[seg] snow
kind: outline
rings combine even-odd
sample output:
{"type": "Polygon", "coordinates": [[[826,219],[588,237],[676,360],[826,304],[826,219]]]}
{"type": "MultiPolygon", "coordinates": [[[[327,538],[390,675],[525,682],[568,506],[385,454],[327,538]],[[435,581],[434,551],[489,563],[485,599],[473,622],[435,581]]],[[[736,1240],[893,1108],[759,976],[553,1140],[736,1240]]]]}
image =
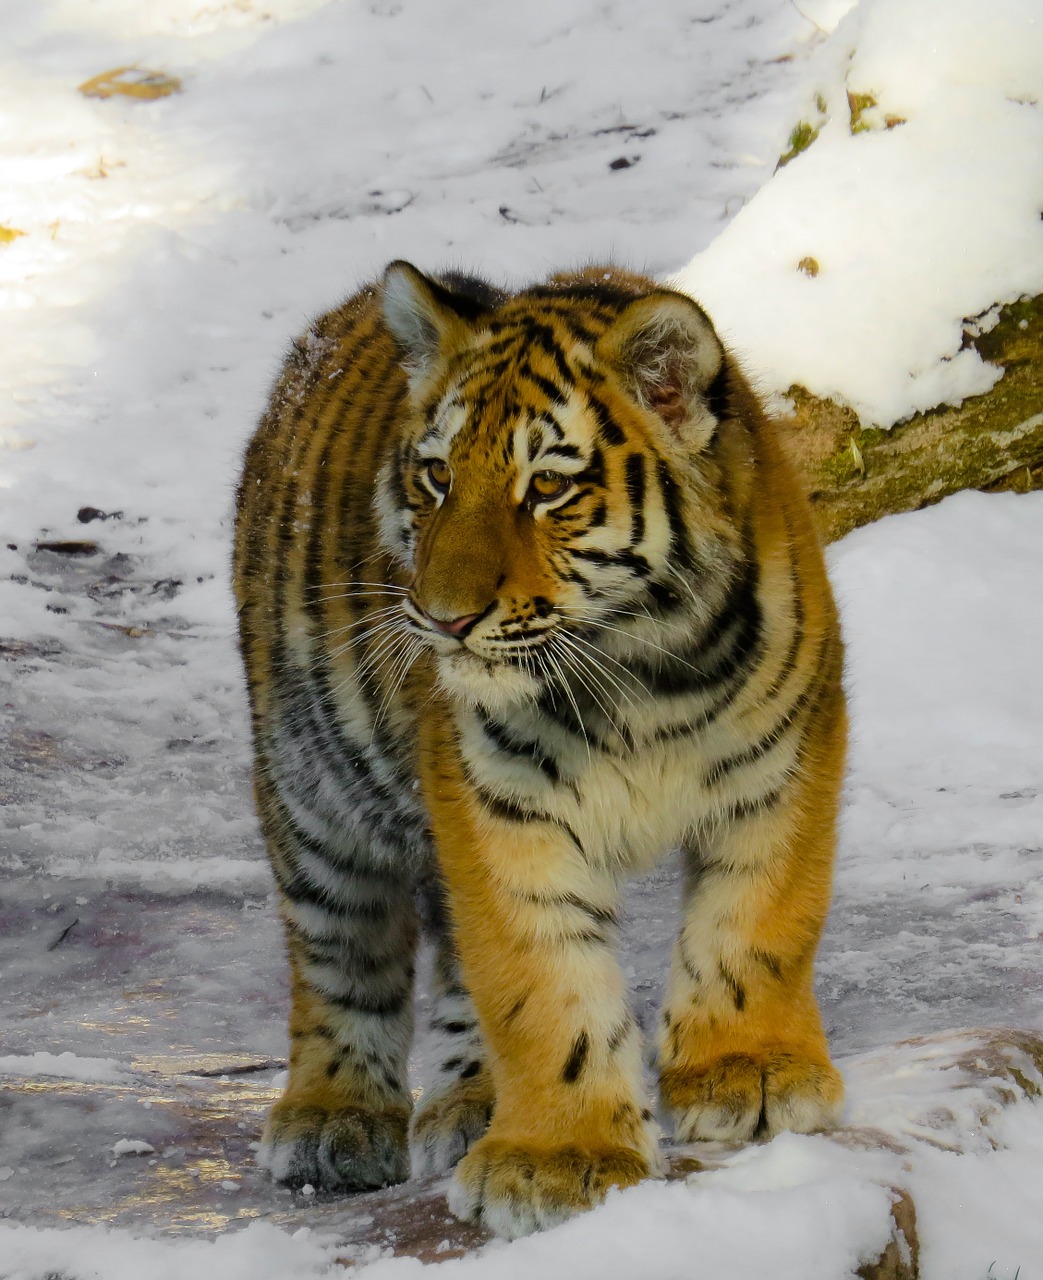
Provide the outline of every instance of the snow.
{"type": "Polygon", "coordinates": [[[96,1058],[82,1057],[68,1051],[58,1054],[40,1051],[32,1054],[0,1056],[0,1075],[9,1075],[23,1077],[51,1077],[95,1083],[118,1083],[128,1079],[125,1067],[112,1058],[96,1058]]]}
{"type": "MultiPolygon", "coordinates": [[[[877,1254],[889,1236],[890,1186],[907,1187],[918,1206],[924,1280],[1027,1280],[1043,1263],[1037,1192],[1043,1165],[1043,1118],[1031,1101],[1006,1106],[995,1048],[951,1029],[1004,1024],[1042,1031],[1043,687],[1043,496],[967,494],[849,535],[828,557],[846,628],[853,737],[834,905],[820,957],[820,998],[850,1092],[845,1134],[874,1131],[902,1149],[789,1135],[743,1151],[694,1150],[702,1171],[630,1190],[548,1235],[455,1258],[439,1236],[427,1260],[390,1256],[375,1204],[274,1189],[253,1160],[261,1115],[279,1086],[286,1052],[284,955],[250,794],[248,733],[228,578],[230,504],[240,453],[291,335],[393,257],[476,268],[510,284],[572,262],[609,257],[665,275],[700,250],[687,281],[772,391],[799,381],[886,425],[922,404],[986,385],[996,375],[959,348],[963,318],[1039,285],[1039,21],[1030,2],[959,0],[683,0],[466,5],[460,0],[153,0],[5,0],[0,58],[0,225],[27,233],[0,245],[0,652],[8,677],[0,706],[5,834],[0,849],[0,1074],[0,1276],[245,1276],[411,1275],[434,1263],[453,1276],[772,1276],[835,1280],[877,1254]],[[134,64],[180,77],[182,92],[152,103],[82,98],[75,86],[106,70],[134,64]],[[813,146],[773,176],[774,164],[819,91],[833,113],[813,146]],[[844,107],[848,88],[908,122],[851,136],[844,107]],[[96,543],[76,557],[35,546],[58,538],[96,543]],[[821,261],[814,280],[794,270],[805,254],[821,261]]],[[[633,886],[623,964],[644,1024],[655,1006],[676,911],[676,868],[669,864],[633,886]]],[[[423,1034],[413,1055],[418,1087],[429,1063],[423,1034]]],[[[402,1192],[441,1206],[438,1186],[402,1192]]]]}
{"type": "Polygon", "coordinates": [[[890,426],[918,412],[989,390],[1001,373],[964,344],[965,321],[989,312],[996,305],[1043,292],[1043,172],[1038,159],[1043,152],[1043,23],[1034,5],[1017,0],[909,0],[862,0],[837,26],[812,61],[803,119],[822,128],[815,142],[774,175],[723,232],[676,277],[678,285],[699,298],[772,392],[783,394],[795,384],[853,407],[865,425],[890,426]],[[852,132],[851,97],[874,100],[852,132]],[[798,268],[809,257],[818,265],[813,278],[798,268]]]}
{"type": "Polygon", "coordinates": [[[121,1139],[113,1145],[112,1152],[115,1156],[152,1154],[156,1151],[152,1145],[142,1139],[121,1139]]]}
{"type": "Polygon", "coordinates": [[[206,1240],[173,1241],[136,1238],[97,1227],[34,1230],[23,1226],[3,1226],[0,1244],[5,1280],[33,1280],[46,1274],[83,1274],[85,1264],[103,1280],[138,1280],[144,1274],[152,1280],[183,1280],[189,1276],[220,1276],[225,1280],[300,1280],[345,1273],[334,1266],[335,1251],[331,1245],[313,1238],[306,1228],[290,1234],[263,1223],[252,1223],[239,1233],[206,1240]]]}

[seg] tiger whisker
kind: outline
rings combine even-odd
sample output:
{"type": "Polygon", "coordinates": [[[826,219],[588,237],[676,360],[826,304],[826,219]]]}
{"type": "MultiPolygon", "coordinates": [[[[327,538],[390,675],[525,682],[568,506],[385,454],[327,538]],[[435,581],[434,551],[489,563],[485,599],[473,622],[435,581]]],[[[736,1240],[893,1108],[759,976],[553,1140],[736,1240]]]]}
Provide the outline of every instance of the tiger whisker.
{"type": "Polygon", "coordinates": [[[385,639],[379,653],[370,656],[367,660],[365,667],[360,667],[356,672],[356,680],[370,679],[374,678],[377,672],[392,662],[410,637],[404,634],[399,634],[385,639]]]}
{"type": "Polygon", "coordinates": [[[406,629],[404,622],[400,619],[392,617],[376,623],[368,630],[346,640],[329,650],[328,656],[333,659],[348,650],[359,646],[377,643],[380,638],[385,638],[397,631],[406,629]]]}
{"type": "Polygon", "coordinates": [[[631,681],[633,686],[642,691],[649,697],[652,696],[644,683],[634,676],[627,665],[599,648],[587,637],[580,636],[563,628],[563,634],[568,637],[571,642],[578,644],[585,650],[593,654],[600,661],[609,662],[621,671],[625,677],[631,681]]]}
{"type": "Polygon", "coordinates": [[[559,649],[555,645],[555,655],[564,667],[566,671],[570,672],[579,688],[590,696],[613,728],[615,724],[614,716],[599,694],[599,689],[595,687],[589,675],[584,672],[579,660],[580,656],[575,652],[559,649]]]}
{"type": "Polygon", "coordinates": [[[609,691],[598,681],[594,672],[587,671],[582,664],[585,657],[579,650],[558,654],[582,687],[589,694],[604,716],[610,727],[629,750],[633,749],[633,737],[625,727],[625,720],[618,700],[613,699],[609,691]]]}
{"type": "Polygon", "coordinates": [[[346,678],[345,683],[352,681],[358,683],[382,666],[394,661],[407,641],[412,637],[403,628],[386,633],[379,642],[376,648],[363,659],[346,678]]]}
{"type": "MultiPolygon", "coordinates": [[[[406,598],[410,592],[406,589],[402,589],[373,586],[359,586],[355,589],[343,591],[336,590],[332,587],[317,587],[310,590],[314,593],[327,590],[329,594],[319,596],[319,603],[327,604],[340,600],[368,599],[384,596],[400,598],[406,598]]],[[[354,584],[337,584],[341,586],[348,586],[354,584]]]]}
{"type": "Polygon", "coordinates": [[[388,555],[387,551],[382,547],[378,547],[378,549],[370,555],[359,560],[351,566],[351,571],[354,572],[366,565],[371,563],[375,560],[388,555]]]}
{"type": "Polygon", "coordinates": [[[312,640],[324,640],[350,631],[367,623],[371,624],[389,616],[401,613],[401,605],[396,603],[359,618],[350,623],[313,635],[312,640]]]}
{"type": "Polygon", "coordinates": [[[342,587],[363,588],[378,588],[401,593],[407,593],[409,588],[393,583],[356,579],[351,579],[339,582],[325,582],[304,588],[310,592],[330,590],[342,587]]]}
{"type": "Polygon", "coordinates": [[[373,722],[373,733],[402,687],[416,658],[425,646],[416,636],[410,636],[406,639],[411,642],[406,645],[391,670],[390,678],[391,682],[373,722]]]}
{"type": "MultiPolygon", "coordinates": [[[[597,671],[615,687],[631,709],[637,711],[638,707],[624,683],[601,663],[599,657],[608,655],[599,655],[597,651],[591,652],[575,637],[564,633],[559,637],[561,642],[569,647],[581,657],[586,663],[597,671]]],[[[621,710],[617,703],[617,711],[621,710]]]]}
{"type": "Polygon", "coordinates": [[[636,635],[622,628],[613,626],[592,616],[590,620],[594,625],[604,630],[623,635],[628,639],[651,648],[683,666],[698,673],[701,669],[681,658],[672,651],[645,638],[636,635]]]}
{"type": "Polygon", "coordinates": [[[556,655],[552,652],[550,642],[537,652],[541,660],[551,665],[558,676],[558,682],[569,701],[573,709],[585,743],[589,763],[592,757],[590,744],[579,706],[569,682],[561,668],[556,655]]]}
{"type": "Polygon", "coordinates": [[[360,680],[374,671],[387,659],[389,652],[397,648],[396,642],[416,638],[404,627],[390,626],[383,634],[375,647],[355,668],[355,680],[360,680]]]}

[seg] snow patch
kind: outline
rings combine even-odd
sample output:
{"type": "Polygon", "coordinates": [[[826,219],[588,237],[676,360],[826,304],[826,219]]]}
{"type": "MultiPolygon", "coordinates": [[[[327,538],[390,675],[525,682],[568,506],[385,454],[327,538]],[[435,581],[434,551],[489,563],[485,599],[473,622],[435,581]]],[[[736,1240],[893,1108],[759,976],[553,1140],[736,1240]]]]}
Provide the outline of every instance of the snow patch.
{"type": "Polygon", "coordinates": [[[125,1084],[132,1078],[127,1069],[112,1058],[82,1057],[68,1051],[57,1054],[40,1051],[26,1055],[10,1055],[0,1056],[0,1073],[23,1077],[50,1077],[92,1083],[125,1084]]]}
{"type": "Polygon", "coordinates": [[[119,1139],[111,1149],[113,1155],[117,1156],[153,1154],[156,1150],[153,1146],[144,1140],[136,1139],[119,1139]]]}
{"type": "Polygon", "coordinates": [[[997,0],[984,20],[980,0],[861,0],[812,57],[808,97],[825,104],[827,119],[814,143],[777,172],[712,244],[675,277],[675,285],[700,299],[725,336],[772,392],[784,393],[795,384],[854,408],[864,423],[888,426],[940,404],[953,404],[989,390],[1003,373],[964,345],[964,322],[1000,303],[1043,292],[1043,167],[1043,24],[1026,0],[997,0]],[[810,258],[816,263],[813,277],[799,267],[810,258]]]}

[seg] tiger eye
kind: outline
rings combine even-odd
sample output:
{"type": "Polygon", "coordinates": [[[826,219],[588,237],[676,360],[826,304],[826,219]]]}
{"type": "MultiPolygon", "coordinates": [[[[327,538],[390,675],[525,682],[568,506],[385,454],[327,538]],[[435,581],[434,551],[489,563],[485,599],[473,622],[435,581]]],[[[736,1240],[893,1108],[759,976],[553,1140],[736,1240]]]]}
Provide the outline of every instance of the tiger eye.
{"type": "Polygon", "coordinates": [[[443,459],[432,459],[427,464],[427,477],[433,488],[443,494],[449,491],[452,477],[452,473],[448,464],[443,459]]]}
{"type": "Polygon", "coordinates": [[[551,471],[542,471],[534,474],[530,482],[530,494],[536,499],[542,501],[548,501],[562,496],[572,485],[571,477],[551,471]]]}

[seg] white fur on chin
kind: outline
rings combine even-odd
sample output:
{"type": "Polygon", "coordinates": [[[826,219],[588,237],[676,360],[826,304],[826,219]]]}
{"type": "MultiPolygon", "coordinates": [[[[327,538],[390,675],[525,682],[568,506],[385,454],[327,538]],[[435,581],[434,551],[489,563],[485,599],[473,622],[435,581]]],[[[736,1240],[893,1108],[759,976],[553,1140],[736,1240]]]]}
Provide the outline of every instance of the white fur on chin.
{"type": "Polygon", "coordinates": [[[531,675],[509,664],[491,662],[481,658],[464,648],[450,655],[440,655],[437,664],[439,682],[448,695],[472,708],[481,707],[493,712],[499,712],[531,702],[539,695],[540,685],[531,675]]]}

